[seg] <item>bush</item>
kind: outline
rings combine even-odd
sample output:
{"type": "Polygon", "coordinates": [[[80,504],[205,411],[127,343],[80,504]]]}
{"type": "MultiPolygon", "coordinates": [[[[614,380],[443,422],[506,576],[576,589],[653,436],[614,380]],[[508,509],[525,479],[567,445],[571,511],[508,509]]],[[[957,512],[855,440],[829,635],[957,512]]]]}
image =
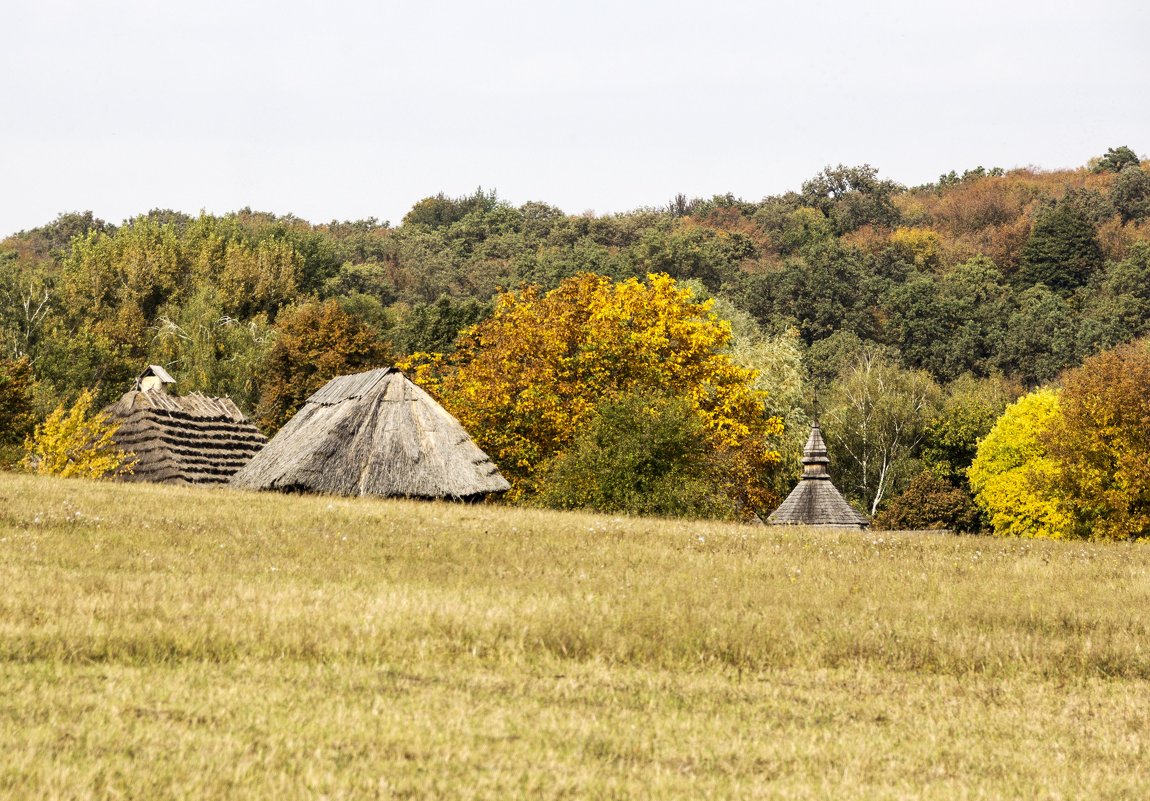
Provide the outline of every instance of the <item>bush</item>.
{"type": "Polygon", "coordinates": [[[928,471],[923,471],[911,481],[907,488],[874,518],[873,524],[876,529],[898,530],[946,529],[962,533],[974,533],[981,529],[981,517],[972,497],[960,488],[928,471]]]}
{"type": "Polygon", "coordinates": [[[536,502],[547,507],[652,516],[699,518],[736,518],[737,508],[724,484],[723,466],[702,419],[684,398],[635,393],[601,405],[567,451],[555,458],[545,472],[536,502]]]}
{"type": "Polygon", "coordinates": [[[24,465],[36,473],[69,477],[101,478],[123,472],[130,472],[135,460],[134,456],[119,449],[113,441],[113,436],[118,427],[103,412],[90,415],[90,409],[96,393],[86,389],[68,411],[61,404],[44,422],[36,427],[33,435],[26,441],[24,465]]]}

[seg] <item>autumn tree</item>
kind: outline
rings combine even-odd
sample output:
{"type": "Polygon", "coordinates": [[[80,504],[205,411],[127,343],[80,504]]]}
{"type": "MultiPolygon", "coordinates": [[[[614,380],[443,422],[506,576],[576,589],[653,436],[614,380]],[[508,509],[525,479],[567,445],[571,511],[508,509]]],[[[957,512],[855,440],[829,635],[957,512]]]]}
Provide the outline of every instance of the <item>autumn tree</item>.
{"type": "Polygon", "coordinates": [[[709,302],[699,302],[667,275],[649,275],[644,283],[634,278],[617,283],[600,275],[582,274],[565,281],[549,293],[534,287],[500,296],[492,317],[462,333],[456,351],[447,357],[424,356],[409,363],[419,380],[456,415],[513,484],[512,501],[534,495],[550,462],[569,447],[603,402],[641,391],[683,398],[703,422],[713,447],[725,454],[742,509],[765,509],[775,499],[767,481],[779,458],[776,444],[782,425],[764,412],[764,395],[752,386],[756,373],[735,365],[724,351],[731,339],[730,327],[713,316],[709,302]]]}
{"type": "Polygon", "coordinates": [[[94,334],[107,337],[126,346],[134,353],[142,356],[151,319],[160,306],[172,300],[177,300],[188,283],[184,280],[189,266],[175,227],[141,216],[112,233],[94,230],[75,240],[64,264],[61,286],[61,306],[67,310],[73,327],[90,326],[94,334]]]}
{"type": "Polygon", "coordinates": [[[1052,490],[1058,483],[1059,463],[1051,457],[1045,432],[1057,424],[1060,415],[1058,390],[1045,388],[1030,393],[1008,407],[985,438],[979,443],[976,458],[967,472],[977,503],[987,512],[996,535],[1062,539],[1072,535],[1071,520],[1062,503],[1052,490]]]}
{"type": "Polygon", "coordinates": [[[91,408],[96,394],[85,389],[70,408],[58,407],[36,428],[25,444],[24,465],[36,473],[64,477],[101,478],[123,472],[130,472],[135,460],[134,456],[121,450],[114,441],[113,437],[118,427],[103,412],[92,413],[91,408]]]}
{"type": "Polygon", "coordinates": [[[1060,511],[1071,521],[1069,531],[1082,538],[1127,539],[1150,537],[1150,356],[1144,343],[1134,343],[1098,354],[1064,375],[1059,417],[1042,440],[1050,459],[1057,465],[1052,493],[1060,502],[1060,511]]]}
{"type": "Polygon", "coordinates": [[[268,432],[278,430],[302,405],[309,396],[337,375],[360,371],[389,364],[390,349],[377,333],[346,313],[335,300],[322,303],[309,303],[283,310],[277,319],[275,338],[269,350],[261,375],[262,389],[257,413],[262,429],[268,432]]]}

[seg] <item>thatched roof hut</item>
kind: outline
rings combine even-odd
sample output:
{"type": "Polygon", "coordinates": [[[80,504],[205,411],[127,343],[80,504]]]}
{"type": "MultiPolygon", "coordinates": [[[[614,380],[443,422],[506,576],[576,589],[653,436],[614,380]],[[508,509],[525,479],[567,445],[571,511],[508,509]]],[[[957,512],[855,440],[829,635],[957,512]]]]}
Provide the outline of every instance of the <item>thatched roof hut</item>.
{"type": "Polygon", "coordinates": [[[113,422],[120,423],[114,439],[118,447],[135,454],[138,459],[132,473],[123,475],[122,480],[198,484],[224,483],[266,443],[267,439],[242,413],[230,399],[207,397],[198,393],[182,396],[170,395],[167,390],[176,383],[162,367],[151,365],[137,378],[136,387],[105,410],[113,422]]]}
{"type": "Polygon", "coordinates": [[[831,481],[829,470],[830,461],[818,422],[812,428],[801,460],[804,467],[800,481],[784,501],[767,519],[767,525],[798,525],[863,529],[870,525],[869,519],[851,507],[831,481]]]}
{"type": "Polygon", "coordinates": [[[357,374],[337,377],[316,392],[246,467],[233,476],[232,485],[246,488],[312,492],[352,496],[367,495],[425,498],[471,499],[510,488],[488,456],[472,440],[459,422],[397,368],[381,368],[357,374]]]}

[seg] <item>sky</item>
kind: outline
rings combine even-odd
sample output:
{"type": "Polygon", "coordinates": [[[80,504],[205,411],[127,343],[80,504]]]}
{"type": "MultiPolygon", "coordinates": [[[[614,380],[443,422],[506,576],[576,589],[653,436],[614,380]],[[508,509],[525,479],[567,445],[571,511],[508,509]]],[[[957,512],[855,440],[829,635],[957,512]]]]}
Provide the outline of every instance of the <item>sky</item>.
{"type": "Polygon", "coordinates": [[[322,222],[373,217],[396,224],[419,199],[441,192],[458,197],[481,187],[510,202],[544,201],[571,213],[609,213],[665,204],[678,193],[700,198],[730,192],[751,201],[794,189],[828,165],[870,163],[884,176],[911,186],[975,166],[1073,168],[1119,144],[1150,155],[1150,4],[1142,0],[1012,0],[949,2],[886,0],[652,2],[429,0],[422,2],[211,0],[175,4],[159,0],[38,0],[0,6],[0,99],[0,237],[49,222],[62,212],[89,210],[113,224],[154,208],[223,213],[245,207],[322,222]]]}

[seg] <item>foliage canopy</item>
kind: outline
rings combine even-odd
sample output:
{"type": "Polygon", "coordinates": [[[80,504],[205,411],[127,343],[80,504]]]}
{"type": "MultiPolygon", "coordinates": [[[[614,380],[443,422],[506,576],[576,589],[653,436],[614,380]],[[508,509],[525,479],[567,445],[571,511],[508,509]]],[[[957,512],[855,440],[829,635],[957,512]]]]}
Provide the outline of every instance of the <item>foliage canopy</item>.
{"type": "Polygon", "coordinates": [[[416,370],[417,380],[439,397],[497,463],[513,485],[512,499],[536,493],[539,479],[552,459],[564,452],[603,402],[636,392],[655,392],[683,398],[705,426],[713,446],[728,455],[739,503],[747,510],[765,509],[775,498],[766,481],[779,458],[776,443],[782,429],[781,421],[764,413],[765,394],[753,387],[755,372],[736,365],[724,351],[731,341],[730,327],[710,313],[710,302],[699,302],[667,275],[651,274],[645,282],[633,278],[619,283],[595,274],[582,274],[566,280],[549,293],[535,287],[499,296],[493,316],[462,333],[456,350],[448,356],[423,354],[405,365],[416,370]]]}

